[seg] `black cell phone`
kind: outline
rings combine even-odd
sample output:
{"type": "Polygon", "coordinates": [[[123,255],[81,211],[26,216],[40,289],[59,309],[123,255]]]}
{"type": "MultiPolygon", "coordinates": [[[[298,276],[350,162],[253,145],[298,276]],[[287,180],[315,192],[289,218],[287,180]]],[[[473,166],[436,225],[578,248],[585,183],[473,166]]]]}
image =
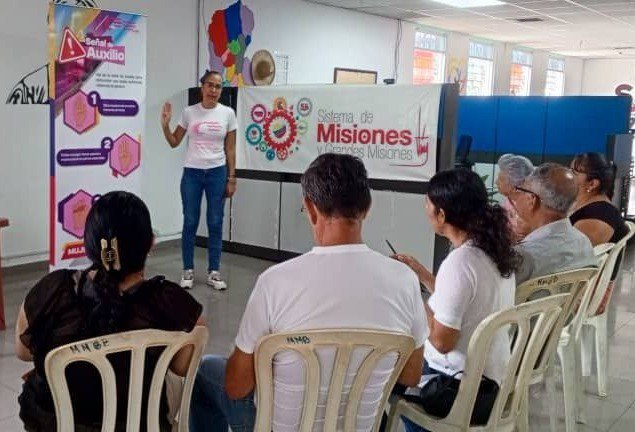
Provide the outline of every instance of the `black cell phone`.
{"type": "MultiPolygon", "coordinates": [[[[424,300],[427,301],[427,300],[431,294],[430,293],[427,289],[423,283],[419,282],[421,291],[424,295],[424,300]]],[[[393,254],[397,255],[397,252],[390,242],[386,239],[385,240],[385,241],[390,249],[393,253],[393,254]]]]}

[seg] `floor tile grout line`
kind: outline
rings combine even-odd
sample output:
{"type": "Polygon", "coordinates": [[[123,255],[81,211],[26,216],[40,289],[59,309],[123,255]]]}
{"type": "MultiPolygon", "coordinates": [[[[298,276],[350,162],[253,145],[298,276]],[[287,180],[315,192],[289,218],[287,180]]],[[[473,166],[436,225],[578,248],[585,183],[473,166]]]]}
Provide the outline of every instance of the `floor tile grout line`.
{"type": "Polygon", "coordinates": [[[610,432],[611,430],[621,419],[623,417],[629,412],[635,403],[635,401],[629,405],[627,409],[616,419],[612,422],[610,426],[606,431],[606,432],[610,432]]]}

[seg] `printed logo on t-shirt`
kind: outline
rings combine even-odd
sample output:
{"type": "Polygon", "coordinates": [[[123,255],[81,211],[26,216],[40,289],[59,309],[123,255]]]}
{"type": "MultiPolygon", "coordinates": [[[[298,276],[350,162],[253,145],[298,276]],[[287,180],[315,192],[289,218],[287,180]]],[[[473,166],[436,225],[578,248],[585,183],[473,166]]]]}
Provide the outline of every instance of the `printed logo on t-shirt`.
{"type": "Polygon", "coordinates": [[[204,121],[206,122],[201,122],[194,125],[194,129],[197,134],[206,135],[211,135],[217,133],[222,132],[222,126],[219,122],[215,121],[204,121]]]}

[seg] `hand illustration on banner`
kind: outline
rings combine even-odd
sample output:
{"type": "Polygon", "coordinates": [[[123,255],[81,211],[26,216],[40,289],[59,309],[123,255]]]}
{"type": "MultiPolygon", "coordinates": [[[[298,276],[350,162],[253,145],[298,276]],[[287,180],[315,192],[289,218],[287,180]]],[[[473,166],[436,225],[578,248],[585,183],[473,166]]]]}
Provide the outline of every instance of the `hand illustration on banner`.
{"type": "Polygon", "coordinates": [[[119,152],[119,161],[122,172],[127,172],[132,162],[132,157],[129,148],[129,144],[128,140],[124,138],[121,144],[121,148],[119,152]]]}
{"type": "Polygon", "coordinates": [[[83,237],[86,219],[92,204],[93,196],[81,189],[76,192],[70,194],[58,203],[58,221],[64,231],[79,239],[83,237]]]}
{"type": "Polygon", "coordinates": [[[88,214],[89,205],[84,198],[81,200],[77,201],[73,204],[72,211],[73,228],[75,231],[82,232],[84,231],[86,219],[88,214]]]}
{"type": "Polygon", "coordinates": [[[64,101],[64,108],[63,113],[64,123],[78,134],[82,134],[93,128],[98,122],[98,118],[97,109],[89,104],[86,94],[81,89],[64,101]]]}
{"type": "Polygon", "coordinates": [[[83,103],[80,98],[76,99],[74,104],[76,123],[77,127],[80,128],[85,123],[87,111],[86,104],[85,102],[83,103]]]}
{"type": "Polygon", "coordinates": [[[127,134],[124,133],[114,140],[110,154],[110,166],[113,176],[118,177],[119,175],[126,177],[140,166],[141,151],[140,150],[140,140],[136,140],[127,134]]]}

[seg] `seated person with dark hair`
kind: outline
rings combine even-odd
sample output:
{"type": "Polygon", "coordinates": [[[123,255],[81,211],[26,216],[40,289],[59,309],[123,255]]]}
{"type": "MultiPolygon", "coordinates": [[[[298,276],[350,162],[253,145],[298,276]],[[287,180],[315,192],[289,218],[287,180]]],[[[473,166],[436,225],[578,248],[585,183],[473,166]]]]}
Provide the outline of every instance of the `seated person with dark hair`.
{"type": "MultiPolygon", "coordinates": [[[[513,234],[504,209],[500,205],[490,203],[484,183],[476,173],[463,169],[440,171],[431,178],[425,202],[425,213],[430,226],[436,234],[448,239],[454,248],[441,264],[436,276],[409,255],[395,255],[397,259],[409,265],[432,294],[425,306],[429,331],[424,350],[425,367],[419,389],[411,389],[409,398],[420,404],[429,414],[440,417],[447,416],[455,400],[466,361],[469,344],[477,327],[489,316],[513,305],[515,286],[515,273],[520,258],[513,248],[513,234]]],[[[507,331],[499,330],[491,340],[472,416],[472,424],[486,424],[490,414],[510,357],[510,343],[507,331]]],[[[414,432],[424,430],[405,418],[406,431],[414,432]]]]}
{"type": "MultiPolygon", "coordinates": [[[[21,418],[27,431],[49,432],[56,430],[56,420],[52,397],[47,383],[44,365],[46,354],[55,348],[76,341],[114,333],[151,328],[172,331],[191,331],[195,325],[204,325],[201,316],[202,306],[176,284],[159,277],[146,280],[144,276],[145,261],[154,239],[149,212],[142,200],[129,192],[111,192],[103,196],[92,206],[86,221],[84,241],[87,256],[93,264],[86,271],[64,270],[54,271],[41,279],[30,291],[20,309],[16,325],[16,353],[21,360],[33,361],[35,369],[27,375],[19,398],[21,418]]],[[[102,403],[101,378],[95,368],[83,362],[70,364],[66,372],[74,413],[76,431],[101,431],[102,415],[102,403]]],[[[109,356],[117,379],[117,408],[116,431],[126,431],[126,425],[130,361],[127,352],[109,356]]],[[[186,374],[192,351],[191,346],[179,350],[169,368],[181,377],[186,374]]],[[[148,350],[146,357],[144,394],[148,397],[150,378],[163,348],[148,350]]],[[[163,395],[160,420],[161,431],[170,431],[170,425],[167,420],[167,401],[163,395]]],[[[141,416],[141,431],[146,431],[146,413],[141,416]]]]}
{"type": "MultiPolygon", "coordinates": [[[[629,229],[622,218],[618,209],[612,204],[611,199],[613,198],[616,172],[616,164],[609,162],[601,153],[585,153],[576,155],[571,165],[578,191],[575,202],[572,207],[569,219],[574,226],[589,238],[593,246],[608,242],[616,244],[629,233],[629,229]]],[[[619,270],[619,265],[616,265],[611,276],[611,282],[596,312],[599,314],[603,313],[610,298],[619,270]]],[[[619,256],[617,263],[622,262],[619,256]]]]}
{"type": "MultiPolygon", "coordinates": [[[[235,342],[236,348],[228,360],[218,356],[206,356],[199,369],[193,393],[190,414],[190,428],[191,432],[212,431],[227,431],[228,424],[234,432],[253,430],[256,411],[253,398],[255,384],[254,351],[259,339],[269,334],[292,331],[337,328],[358,328],[401,332],[414,337],[416,349],[409,359],[398,380],[402,385],[413,386],[419,382],[423,361],[423,345],[426,335],[425,316],[417,277],[406,265],[369,249],[362,241],[362,223],[372,205],[367,173],[361,160],[352,156],[328,153],[318,157],[302,176],[303,205],[316,246],[306,254],[270,268],[260,276],[247,304],[235,342]]],[[[304,361],[295,354],[284,352],[274,358],[275,405],[272,431],[297,431],[301,416],[304,385],[304,361]]],[[[357,424],[357,430],[372,430],[382,386],[374,385],[364,389],[357,424]]],[[[387,356],[372,373],[371,382],[386,382],[395,360],[387,356]]],[[[329,380],[333,354],[317,351],[323,368],[322,378],[329,380]]],[[[328,381],[323,381],[317,406],[326,406],[328,381]]],[[[363,356],[361,352],[354,352],[350,363],[360,362],[363,356]]],[[[324,411],[318,408],[317,423],[323,422],[324,411]]]]}

